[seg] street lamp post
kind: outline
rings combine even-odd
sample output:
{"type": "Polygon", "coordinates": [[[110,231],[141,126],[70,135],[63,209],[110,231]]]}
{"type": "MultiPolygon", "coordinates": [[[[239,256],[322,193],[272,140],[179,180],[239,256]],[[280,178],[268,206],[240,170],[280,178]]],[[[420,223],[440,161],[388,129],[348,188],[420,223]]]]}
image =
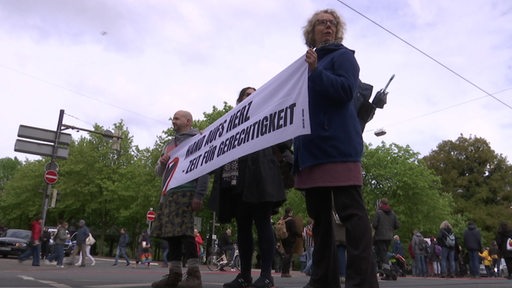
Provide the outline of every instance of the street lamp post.
{"type": "MultiPolygon", "coordinates": [[[[59,115],[58,123],[55,135],[55,140],[54,140],[50,163],[49,167],[58,167],[56,164],[55,160],[57,155],[60,136],[62,129],[62,124],[64,115],[64,111],[65,110],[61,109],[59,115]]],[[[49,196],[51,194],[52,190],[52,184],[47,182],[47,186],[46,191],[43,196],[42,219],[42,227],[45,227],[46,216],[48,208],[49,196]]]]}
{"type": "Polygon", "coordinates": [[[43,198],[41,218],[43,227],[46,221],[46,216],[49,204],[49,197],[52,191],[52,186],[58,178],[58,166],[56,162],[56,158],[67,159],[68,155],[68,151],[66,146],[70,143],[72,139],[70,134],[61,132],[66,129],[72,129],[101,135],[109,139],[114,139],[115,149],[119,149],[119,140],[123,138],[120,136],[121,132],[116,129],[116,133],[105,131],[101,132],[77,127],[69,125],[63,123],[64,111],[62,108],[60,112],[56,131],[38,128],[24,125],[20,125],[17,136],[25,139],[16,139],[14,151],[19,152],[51,157],[50,158],[50,163],[47,164],[45,174],[46,190],[43,194],[43,198]],[[36,140],[36,142],[24,140],[26,139],[36,140]],[[41,142],[46,142],[52,144],[45,144],[41,142]]]}

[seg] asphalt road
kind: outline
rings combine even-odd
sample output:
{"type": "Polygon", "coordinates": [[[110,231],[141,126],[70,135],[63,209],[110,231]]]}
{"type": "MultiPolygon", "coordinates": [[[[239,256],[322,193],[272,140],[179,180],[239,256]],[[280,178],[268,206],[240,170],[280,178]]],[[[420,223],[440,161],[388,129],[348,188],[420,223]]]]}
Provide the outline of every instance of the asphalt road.
{"type": "MultiPolygon", "coordinates": [[[[54,265],[46,265],[42,263],[40,267],[33,267],[30,260],[20,263],[14,258],[0,258],[0,287],[33,288],[47,287],[60,288],[115,288],[128,287],[132,288],[145,287],[150,287],[150,283],[158,279],[167,272],[167,268],[161,268],[155,263],[148,268],[140,266],[136,268],[134,265],[126,266],[121,261],[119,266],[112,266],[114,259],[104,258],[96,258],[96,265],[84,267],[66,266],[60,269],[54,265]]],[[[478,279],[464,278],[445,279],[437,278],[426,278],[407,277],[392,281],[379,281],[380,287],[441,287],[458,288],[503,287],[512,287],[512,281],[501,278],[487,278],[483,277],[478,279]]],[[[221,288],[223,283],[231,281],[235,277],[237,272],[208,271],[206,267],[202,266],[203,288],[221,288]]],[[[292,278],[281,278],[279,274],[274,274],[274,281],[277,288],[301,288],[307,283],[308,278],[298,271],[292,271],[292,278]]],[[[253,269],[253,278],[258,278],[259,271],[253,269]]]]}

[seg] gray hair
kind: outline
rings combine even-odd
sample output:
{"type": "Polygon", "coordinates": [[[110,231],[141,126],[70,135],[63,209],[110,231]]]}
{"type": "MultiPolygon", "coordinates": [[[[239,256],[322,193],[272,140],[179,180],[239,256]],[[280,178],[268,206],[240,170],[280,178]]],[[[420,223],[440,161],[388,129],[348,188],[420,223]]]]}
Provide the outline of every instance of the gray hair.
{"type": "Polygon", "coordinates": [[[335,10],[331,9],[324,9],[314,13],[303,28],[303,32],[305,43],[309,48],[313,48],[317,47],[320,43],[316,43],[314,36],[314,29],[317,21],[320,14],[329,14],[334,17],[334,18],[337,23],[335,30],[335,37],[334,42],[338,43],[342,43],[344,37],[344,33],[346,28],[346,25],[344,21],[338,14],[335,10]]]}

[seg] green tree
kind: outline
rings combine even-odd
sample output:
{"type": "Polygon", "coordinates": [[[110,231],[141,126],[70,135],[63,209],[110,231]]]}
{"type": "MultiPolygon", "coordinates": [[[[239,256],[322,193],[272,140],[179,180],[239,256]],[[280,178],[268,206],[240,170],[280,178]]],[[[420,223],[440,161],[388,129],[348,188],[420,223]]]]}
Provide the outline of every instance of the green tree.
{"type": "Polygon", "coordinates": [[[215,106],[212,107],[212,111],[210,112],[204,112],[203,115],[204,119],[194,120],[194,122],[193,126],[200,130],[201,131],[205,129],[228,112],[233,109],[233,106],[229,105],[227,102],[223,102],[223,106],[221,110],[215,106]]]}
{"type": "MultiPolygon", "coordinates": [[[[512,203],[512,168],[505,157],[494,152],[487,141],[483,138],[474,136],[466,137],[460,135],[455,141],[447,140],[443,141],[428,155],[424,157],[425,164],[434,171],[441,179],[443,191],[453,196],[456,201],[454,213],[464,215],[467,219],[472,220],[482,229],[485,243],[490,243],[498,226],[499,222],[509,219],[512,213],[510,208],[512,203]]],[[[462,229],[467,226],[461,223],[462,227],[457,228],[462,229]]]]}
{"type": "MultiPolygon", "coordinates": [[[[113,125],[123,139],[115,143],[95,132],[71,142],[69,148],[69,159],[59,161],[59,180],[53,187],[60,192],[60,200],[55,207],[47,211],[47,225],[55,225],[59,219],[69,221],[71,231],[79,219],[85,219],[98,240],[96,248],[100,254],[111,253],[113,241],[117,241],[118,227],[127,227],[133,237],[147,227],[145,215],[148,209],[158,203],[160,192],[160,181],[154,174],[154,164],[159,155],[159,150],[134,146],[132,137],[122,121],[113,125]]],[[[29,161],[18,168],[10,180],[6,183],[4,192],[0,194],[0,216],[8,227],[27,227],[31,218],[41,213],[43,196],[46,191],[46,185],[43,180],[44,166],[50,159],[44,158],[40,160],[29,161]]],[[[94,131],[100,132],[105,131],[103,127],[95,124],[94,131]]]]}
{"type": "Polygon", "coordinates": [[[13,177],[17,169],[22,166],[22,162],[20,161],[16,158],[9,158],[7,157],[5,158],[0,159],[0,192],[1,194],[3,190],[4,192],[4,187],[7,182],[13,177]]]}
{"type": "Polygon", "coordinates": [[[36,160],[32,161],[28,161],[18,168],[12,177],[4,186],[4,190],[0,195],[0,219],[9,227],[27,229],[31,220],[35,217],[41,215],[42,204],[43,196],[46,191],[46,186],[43,180],[45,162],[42,160],[36,160]]]}
{"type": "MultiPolygon", "coordinates": [[[[133,146],[133,138],[122,122],[114,124],[115,130],[119,131],[122,138],[118,146],[118,150],[112,149],[112,141],[92,132],[88,137],[83,137],[70,145],[70,158],[61,165],[60,172],[62,181],[59,186],[62,200],[58,203],[57,207],[49,212],[48,219],[67,219],[72,226],[80,219],[85,219],[91,229],[98,235],[97,239],[117,237],[118,227],[126,227],[131,232],[140,232],[145,226],[145,216],[148,209],[157,201],[159,193],[159,181],[154,176],[152,161],[147,159],[152,157],[151,150],[141,150],[133,146]]],[[[95,125],[95,131],[104,131],[103,127],[95,125]]],[[[99,241],[97,249],[103,250],[102,241],[99,241]]]]}
{"type": "Polygon", "coordinates": [[[415,152],[408,146],[403,147],[397,144],[386,145],[383,141],[378,147],[366,146],[363,162],[364,176],[364,196],[371,218],[375,215],[377,201],[383,197],[388,198],[393,209],[402,223],[398,233],[407,243],[413,230],[418,228],[424,236],[437,235],[440,223],[444,220],[448,220],[452,223],[461,221],[452,214],[453,200],[451,195],[441,191],[440,179],[419,159],[419,153],[415,152]]]}

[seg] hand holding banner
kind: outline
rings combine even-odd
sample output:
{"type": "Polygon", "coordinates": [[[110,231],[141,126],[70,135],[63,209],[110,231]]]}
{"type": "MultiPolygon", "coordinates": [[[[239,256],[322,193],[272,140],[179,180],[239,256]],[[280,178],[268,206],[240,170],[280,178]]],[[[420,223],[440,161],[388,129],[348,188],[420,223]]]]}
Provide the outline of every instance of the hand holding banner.
{"type": "Polygon", "coordinates": [[[302,56],[277,75],[229,112],[209,126],[201,133],[187,140],[171,151],[164,175],[162,191],[167,191],[172,188],[202,176],[235,159],[270,146],[289,140],[297,136],[310,133],[307,83],[307,65],[302,56]]]}

